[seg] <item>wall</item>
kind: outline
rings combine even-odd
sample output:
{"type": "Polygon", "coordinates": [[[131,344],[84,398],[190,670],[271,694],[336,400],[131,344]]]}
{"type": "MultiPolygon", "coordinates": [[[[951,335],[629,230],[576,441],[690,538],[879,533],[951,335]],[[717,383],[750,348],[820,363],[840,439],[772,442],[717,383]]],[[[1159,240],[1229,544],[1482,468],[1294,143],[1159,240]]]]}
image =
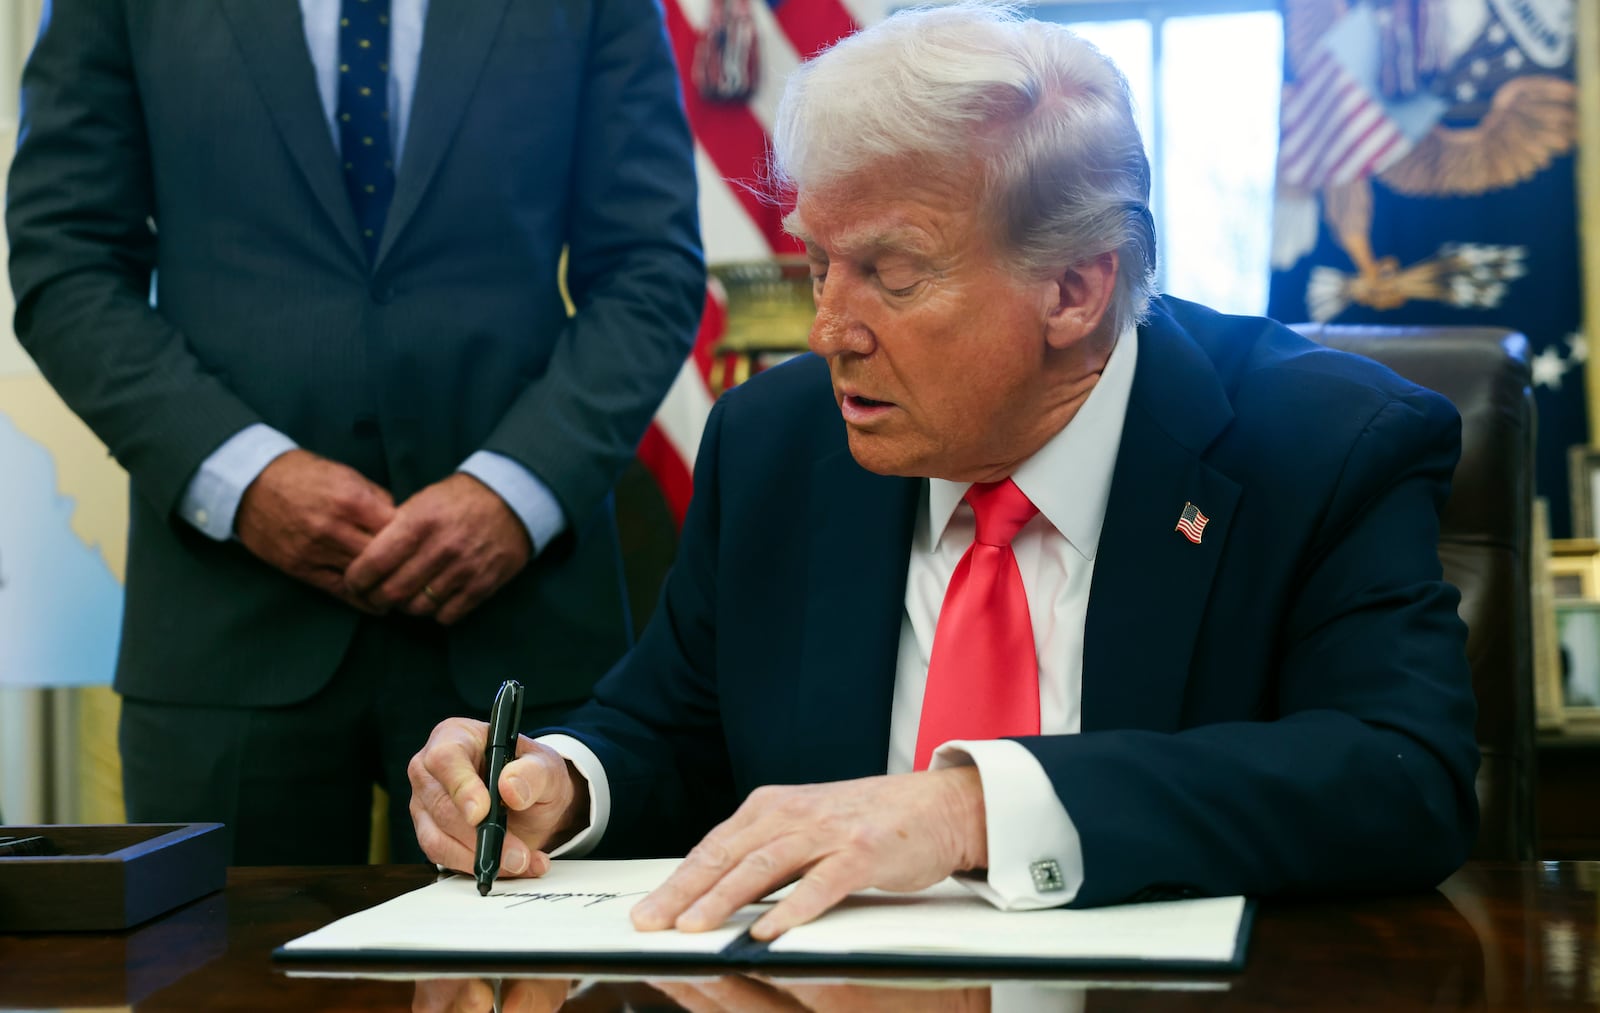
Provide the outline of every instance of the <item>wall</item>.
{"type": "MultiPolygon", "coordinates": [[[[127,523],[125,480],[100,443],[55,396],[10,334],[12,303],[9,285],[0,281],[0,420],[9,426],[9,449],[45,447],[54,476],[54,489],[12,488],[7,494],[13,522],[18,509],[62,506],[76,562],[99,581],[98,610],[88,609],[83,602],[66,604],[65,615],[83,617],[102,646],[89,667],[47,674],[47,680],[104,681],[110,674],[110,651],[115,638],[114,594],[119,602],[127,523]]],[[[115,697],[104,687],[85,690],[21,688],[0,688],[0,817],[9,822],[116,822],[122,819],[115,741],[115,697]]],[[[0,5],[0,179],[14,151],[20,71],[36,30],[44,0],[5,0],[0,5]]],[[[11,601],[0,611],[0,655],[13,669],[0,672],[0,687],[10,680],[40,681],[39,671],[19,671],[18,659],[71,662],[82,653],[61,654],[59,647],[84,639],[71,622],[60,623],[60,636],[40,650],[18,650],[24,638],[43,640],[36,624],[27,621],[37,610],[35,588],[13,585],[11,601]],[[36,606],[32,612],[14,606],[25,603],[36,606]]],[[[0,554],[0,582],[16,569],[15,551],[10,560],[0,554]]],[[[4,260],[5,242],[0,234],[0,260],[4,260]]]]}

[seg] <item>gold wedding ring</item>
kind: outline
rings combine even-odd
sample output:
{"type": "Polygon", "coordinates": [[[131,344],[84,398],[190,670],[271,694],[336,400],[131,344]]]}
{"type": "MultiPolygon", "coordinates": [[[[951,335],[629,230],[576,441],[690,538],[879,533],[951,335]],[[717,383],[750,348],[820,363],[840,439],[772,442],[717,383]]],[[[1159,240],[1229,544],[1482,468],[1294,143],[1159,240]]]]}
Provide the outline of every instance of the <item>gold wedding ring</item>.
{"type": "Polygon", "coordinates": [[[437,605],[443,605],[443,598],[434,591],[430,586],[425,584],[422,590],[423,594],[437,605]]]}

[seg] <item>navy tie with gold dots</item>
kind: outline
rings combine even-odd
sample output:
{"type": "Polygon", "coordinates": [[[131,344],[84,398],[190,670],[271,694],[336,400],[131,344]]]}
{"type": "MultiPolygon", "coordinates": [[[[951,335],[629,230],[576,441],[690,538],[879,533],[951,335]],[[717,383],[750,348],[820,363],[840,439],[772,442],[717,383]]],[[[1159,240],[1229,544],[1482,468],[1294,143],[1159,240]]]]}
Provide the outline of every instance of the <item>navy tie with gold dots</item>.
{"type": "Polygon", "coordinates": [[[341,0],[338,122],[343,160],[343,175],[370,262],[376,253],[393,192],[394,180],[388,101],[390,18],[390,0],[341,0]]]}

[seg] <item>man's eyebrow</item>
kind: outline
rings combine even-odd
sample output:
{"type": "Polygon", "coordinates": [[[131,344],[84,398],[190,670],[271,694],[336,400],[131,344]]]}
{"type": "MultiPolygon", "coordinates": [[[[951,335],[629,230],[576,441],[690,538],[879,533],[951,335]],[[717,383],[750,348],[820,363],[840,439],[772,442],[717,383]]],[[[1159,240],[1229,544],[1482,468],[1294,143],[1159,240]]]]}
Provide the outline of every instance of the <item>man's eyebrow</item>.
{"type": "MultiPolygon", "coordinates": [[[[926,257],[927,253],[923,237],[917,230],[901,227],[892,227],[878,231],[862,231],[856,234],[848,233],[834,242],[835,249],[844,254],[875,254],[896,253],[916,257],[926,257]]],[[[820,253],[819,244],[805,229],[799,220],[796,212],[791,212],[782,219],[783,229],[807,247],[808,251],[820,253]]]]}
{"type": "Polygon", "coordinates": [[[892,227],[888,229],[848,236],[839,244],[843,248],[859,253],[898,254],[920,258],[928,256],[928,239],[926,235],[914,229],[902,227],[892,227]]]}

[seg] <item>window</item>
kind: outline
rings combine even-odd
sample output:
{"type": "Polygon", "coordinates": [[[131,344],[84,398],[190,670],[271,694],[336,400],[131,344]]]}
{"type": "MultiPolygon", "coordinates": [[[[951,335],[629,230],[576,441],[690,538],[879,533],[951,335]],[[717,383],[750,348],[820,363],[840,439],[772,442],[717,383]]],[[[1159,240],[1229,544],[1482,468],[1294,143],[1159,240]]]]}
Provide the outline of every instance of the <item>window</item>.
{"type": "Polygon", "coordinates": [[[1042,3],[1031,13],[1041,19],[1066,24],[1101,49],[1127,76],[1152,167],[1152,207],[1159,239],[1158,285],[1163,291],[1228,312],[1259,314],[1265,312],[1270,271],[1268,264],[1282,66],[1282,19],[1271,0],[1125,0],[1113,3],[1042,3]]]}

